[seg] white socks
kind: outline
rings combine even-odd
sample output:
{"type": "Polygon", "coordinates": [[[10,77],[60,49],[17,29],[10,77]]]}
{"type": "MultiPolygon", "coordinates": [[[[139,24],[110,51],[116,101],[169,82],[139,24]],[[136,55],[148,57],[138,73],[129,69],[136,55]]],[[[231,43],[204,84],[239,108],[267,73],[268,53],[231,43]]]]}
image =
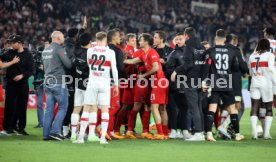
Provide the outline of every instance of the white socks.
{"type": "Polygon", "coordinates": [[[97,113],[95,112],[91,112],[89,115],[89,136],[95,136],[95,129],[97,121],[97,113]]]}
{"type": "Polygon", "coordinates": [[[265,125],[264,134],[264,138],[268,138],[266,137],[270,138],[270,130],[272,123],[273,117],[271,116],[266,116],[265,119],[265,125]]]}
{"type": "Polygon", "coordinates": [[[68,135],[69,133],[69,126],[63,126],[63,135],[64,137],[68,135]]]}
{"type": "Polygon", "coordinates": [[[89,112],[83,112],[81,117],[80,128],[79,139],[83,139],[84,137],[85,132],[89,122],[89,118],[88,120],[89,116],[89,112]]]}
{"type": "Polygon", "coordinates": [[[257,125],[258,117],[256,116],[251,116],[251,121],[252,133],[252,137],[256,139],[257,139],[257,125]]]}
{"type": "Polygon", "coordinates": [[[77,128],[80,116],[78,115],[80,114],[74,114],[74,112],[71,116],[71,134],[75,135],[77,132],[77,128]]]}
{"type": "Polygon", "coordinates": [[[105,137],[107,132],[109,121],[109,113],[107,112],[105,112],[101,114],[101,119],[102,117],[101,122],[102,133],[101,136],[101,140],[105,140],[105,137]]]}

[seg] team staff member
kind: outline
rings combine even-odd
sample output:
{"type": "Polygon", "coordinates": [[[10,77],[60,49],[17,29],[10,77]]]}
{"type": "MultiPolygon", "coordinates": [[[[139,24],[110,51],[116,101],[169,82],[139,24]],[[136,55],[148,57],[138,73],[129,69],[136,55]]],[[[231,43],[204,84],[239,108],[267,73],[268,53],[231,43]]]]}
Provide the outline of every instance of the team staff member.
{"type": "Polygon", "coordinates": [[[33,71],[33,59],[32,55],[28,50],[24,48],[23,44],[24,44],[23,38],[19,35],[14,35],[9,38],[11,43],[12,51],[1,56],[1,61],[10,61],[16,56],[20,58],[20,62],[9,67],[6,74],[7,81],[6,90],[6,97],[4,115],[4,120],[3,127],[6,133],[13,133],[13,129],[16,129],[18,135],[29,135],[25,130],[26,125],[27,109],[27,104],[28,100],[29,92],[28,78],[32,75],[33,71]],[[19,125],[14,125],[17,121],[19,125]]]}
{"type": "Polygon", "coordinates": [[[175,69],[171,76],[171,81],[175,81],[177,73],[179,75],[185,75],[187,78],[186,85],[189,87],[184,87],[184,92],[187,99],[187,104],[188,108],[192,113],[194,128],[195,135],[188,139],[187,140],[195,141],[199,141],[204,140],[204,134],[203,136],[204,126],[204,118],[202,110],[201,99],[202,95],[198,87],[194,87],[197,85],[197,81],[202,77],[202,69],[204,66],[205,60],[205,56],[203,55],[204,49],[204,48],[201,44],[198,38],[196,38],[196,32],[194,28],[190,27],[187,27],[184,32],[185,42],[186,46],[184,54],[184,59],[185,63],[175,69]]]}
{"type": "Polygon", "coordinates": [[[43,139],[46,140],[53,139],[61,141],[65,138],[61,134],[61,130],[62,124],[66,114],[68,105],[68,90],[66,84],[67,83],[63,83],[63,77],[66,73],[65,74],[65,69],[70,69],[72,66],[71,62],[62,46],[64,42],[64,35],[59,31],[54,31],[51,36],[52,42],[50,46],[44,50],[42,54],[42,58],[43,62],[45,75],[44,88],[46,95],[46,110],[44,118],[43,129],[43,139]],[[58,103],[58,111],[54,121],[52,121],[54,113],[54,108],[56,103],[58,103]]]}

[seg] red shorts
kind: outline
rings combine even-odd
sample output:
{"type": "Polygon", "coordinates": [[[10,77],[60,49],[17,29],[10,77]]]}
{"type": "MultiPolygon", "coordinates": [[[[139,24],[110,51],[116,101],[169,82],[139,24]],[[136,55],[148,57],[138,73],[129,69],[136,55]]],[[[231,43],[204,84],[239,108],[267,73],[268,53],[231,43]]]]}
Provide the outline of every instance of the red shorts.
{"type": "Polygon", "coordinates": [[[168,84],[167,80],[163,79],[165,80],[161,82],[159,82],[160,85],[156,84],[158,83],[158,80],[154,83],[154,87],[151,88],[151,93],[150,98],[151,104],[168,104],[168,84]]]}
{"type": "Polygon", "coordinates": [[[114,88],[112,85],[111,90],[111,95],[110,106],[113,107],[120,107],[120,88],[119,90],[119,94],[118,95],[114,97],[113,94],[114,88]]]}
{"type": "Polygon", "coordinates": [[[139,84],[135,84],[134,91],[134,102],[140,102],[140,103],[149,105],[150,103],[150,94],[149,87],[142,87],[137,85],[139,84]]]}
{"type": "Polygon", "coordinates": [[[122,104],[125,104],[130,105],[134,103],[134,96],[133,98],[134,94],[134,88],[124,88],[124,91],[122,99],[122,104]]]}

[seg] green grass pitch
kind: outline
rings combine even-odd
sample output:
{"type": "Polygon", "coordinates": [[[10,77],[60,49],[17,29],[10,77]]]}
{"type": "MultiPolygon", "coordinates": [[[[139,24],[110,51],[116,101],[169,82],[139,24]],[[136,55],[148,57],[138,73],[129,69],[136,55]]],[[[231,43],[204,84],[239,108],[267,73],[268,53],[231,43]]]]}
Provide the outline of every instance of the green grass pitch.
{"type": "MultiPolygon", "coordinates": [[[[26,131],[32,135],[28,136],[24,136],[0,137],[0,162],[41,162],[46,161],[53,162],[57,161],[76,162],[84,162],[88,161],[93,162],[109,162],[113,161],[124,162],[141,162],[145,161],[152,162],[161,162],[208,161],[232,161],[242,162],[247,161],[251,162],[256,161],[256,162],[275,161],[276,155],[276,125],[274,121],[271,132],[273,140],[267,140],[259,139],[256,141],[251,140],[251,130],[249,114],[249,110],[246,110],[241,123],[241,133],[245,134],[246,140],[240,142],[232,141],[224,141],[220,140],[212,143],[208,142],[186,142],[182,140],[151,141],[142,139],[132,140],[127,139],[118,141],[112,141],[107,145],[103,146],[98,143],[86,143],[83,145],[73,144],[69,141],[58,142],[56,141],[42,141],[42,129],[36,129],[32,128],[37,124],[36,110],[28,110],[28,119],[26,131]]],[[[136,130],[140,132],[141,128],[140,119],[139,118],[136,130]]]]}

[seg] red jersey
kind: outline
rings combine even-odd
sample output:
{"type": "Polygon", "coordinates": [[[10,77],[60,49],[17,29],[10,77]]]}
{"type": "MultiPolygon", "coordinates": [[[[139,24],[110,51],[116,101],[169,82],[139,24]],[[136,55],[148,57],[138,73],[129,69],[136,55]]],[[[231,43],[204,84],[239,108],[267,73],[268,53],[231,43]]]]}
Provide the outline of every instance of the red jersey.
{"type": "Polygon", "coordinates": [[[159,67],[159,69],[156,74],[153,75],[157,77],[158,78],[165,78],[164,71],[163,73],[162,67],[160,62],[160,58],[157,52],[157,51],[152,48],[149,49],[149,50],[142,55],[139,56],[140,59],[143,63],[144,61],[145,67],[147,72],[151,70],[153,66],[151,65],[155,62],[157,62],[159,67]]]}
{"type": "MultiPolygon", "coordinates": [[[[132,59],[134,58],[134,54],[135,50],[133,46],[129,45],[126,45],[123,51],[126,56],[126,59],[132,59]]],[[[135,66],[131,65],[125,64],[125,70],[128,74],[129,75],[137,73],[135,71],[135,66]]]]}

